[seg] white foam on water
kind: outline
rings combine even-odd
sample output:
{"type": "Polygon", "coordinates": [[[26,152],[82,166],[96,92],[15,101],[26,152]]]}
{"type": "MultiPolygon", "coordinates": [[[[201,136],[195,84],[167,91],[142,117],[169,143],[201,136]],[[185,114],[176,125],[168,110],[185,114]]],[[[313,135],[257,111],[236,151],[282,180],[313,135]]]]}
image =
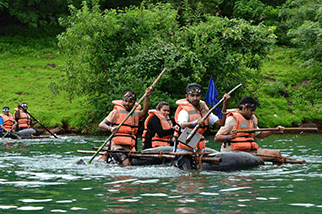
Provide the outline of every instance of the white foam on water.
{"type": "Polygon", "coordinates": [[[28,206],[25,206],[17,208],[17,210],[41,210],[45,207],[40,207],[28,206]]]}
{"type": "Polygon", "coordinates": [[[74,200],[66,200],[56,201],[56,203],[73,203],[71,202],[76,201],[76,199],[72,199],[74,200]]]}
{"type": "Polygon", "coordinates": [[[240,199],[237,201],[242,202],[252,201],[250,200],[252,199],[240,199]]]}
{"type": "Polygon", "coordinates": [[[71,210],[87,210],[87,208],[76,207],[72,207],[71,210]]]}
{"type": "Polygon", "coordinates": [[[267,198],[261,197],[256,197],[257,200],[267,200],[267,198]]]}
{"type": "Polygon", "coordinates": [[[20,181],[13,181],[9,182],[0,182],[0,184],[6,184],[18,186],[24,186],[35,187],[51,185],[61,185],[66,184],[68,183],[58,182],[42,182],[34,181],[36,182],[20,181]]]}
{"type": "Polygon", "coordinates": [[[51,212],[58,212],[63,213],[68,212],[66,210],[54,209],[56,210],[51,210],[51,212]]]}
{"type": "Polygon", "coordinates": [[[0,205],[0,209],[10,209],[17,208],[17,206],[11,205],[0,205]]]}
{"type": "Polygon", "coordinates": [[[140,180],[133,182],[133,184],[148,183],[158,183],[159,181],[159,179],[153,179],[149,180],[140,180]]]}
{"type": "Polygon", "coordinates": [[[114,184],[125,183],[135,181],[138,179],[128,179],[126,180],[116,181],[105,183],[103,184],[114,184]]]}
{"type": "Polygon", "coordinates": [[[169,195],[162,193],[147,193],[145,194],[141,194],[141,196],[151,196],[162,197],[166,197],[169,195]]]}
{"type": "Polygon", "coordinates": [[[18,200],[26,203],[43,202],[48,202],[53,200],[51,199],[20,199],[18,200]]]}
{"type": "Polygon", "coordinates": [[[206,192],[202,192],[198,194],[209,196],[213,196],[216,195],[216,196],[220,194],[218,193],[206,192]]]}
{"type": "Polygon", "coordinates": [[[106,191],[111,192],[119,192],[119,190],[115,189],[109,189],[106,191]]]}
{"type": "Polygon", "coordinates": [[[92,188],[81,188],[81,190],[90,190],[94,188],[92,188]]]}
{"type": "Polygon", "coordinates": [[[308,203],[293,203],[288,205],[295,206],[309,207],[311,207],[316,206],[314,204],[308,203]]]}
{"type": "Polygon", "coordinates": [[[137,199],[121,199],[117,201],[121,202],[136,202],[140,200],[137,199]]]}
{"type": "Polygon", "coordinates": [[[224,192],[233,191],[237,191],[245,189],[249,189],[252,187],[239,187],[235,188],[232,188],[219,190],[219,191],[224,192]]]}
{"type": "Polygon", "coordinates": [[[178,200],[179,202],[186,203],[193,203],[197,201],[193,199],[186,199],[184,200],[178,200]]]}

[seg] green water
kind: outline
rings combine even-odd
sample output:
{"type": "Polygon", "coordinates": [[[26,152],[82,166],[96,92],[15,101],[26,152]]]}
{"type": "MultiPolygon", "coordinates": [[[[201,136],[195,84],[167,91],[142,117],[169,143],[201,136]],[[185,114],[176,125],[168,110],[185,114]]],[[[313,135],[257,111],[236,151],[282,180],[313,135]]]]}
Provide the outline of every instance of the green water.
{"type": "MultiPolygon", "coordinates": [[[[275,135],[258,142],[261,147],[268,148],[277,148],[281,150],[284,156],[307,160],[305,165],[285,165],[279,166],[268,164],[255,169],[232,172],[204,171],[185,172],[169,166],[131,167],[110,167],[101,162],[94,161],[89,165],[77,165],[76,162],[81,158],[88,161],[92,157],[77,153],[77,150],[90,150],[94,146],[99,146],[107,139],[103,137],[63,136],[60,140],[55,138],[36,140],[2,140],[0,155],[0,213],[293,213],[322,213],[322,174],[321,170],[322,158],[322,135],[306,134],[302,135],[275,135]]],[[[220,145],[210,140],[206,146],[219,150],[220,145]]]]}

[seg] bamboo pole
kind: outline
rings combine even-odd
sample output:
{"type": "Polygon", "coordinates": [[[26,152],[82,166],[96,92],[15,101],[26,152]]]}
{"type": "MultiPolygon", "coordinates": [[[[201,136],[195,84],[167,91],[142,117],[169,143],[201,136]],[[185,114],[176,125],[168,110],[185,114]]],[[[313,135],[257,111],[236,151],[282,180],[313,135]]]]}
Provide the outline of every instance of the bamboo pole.
{"type": "Polygon", "coordinates": [[[266,162],[270,162],[284,164],[284,163],[297,164],[304,164],[307,162],[304,160],[298,160],[290,158],[285,157],[283,156],[279,157],[270,155],[257,154],[253,154],[263,159],[265,163],[266,162]],[[264,160],[263,158],[272,158],[268,160],[266,159],[264,160]]]}
{"type": "MultiPolygon", "coordinates": [[[[133,153],[138,154],[163,154],[178,155],[176,156],[183,155],[206,155],[214,153],[212,152],[165,152],[156,150],[156,151],[147,152],[139,151],[131,151],[132,155],[133,153]]],[[[104,149],[104,148],[100,150],[102,151],[106,151],[110,153],[129,153],[129,151],[121,150],[114,150],[104,149]]],[[[93,147],[94,150],[98,150],[100,148],[98,147],[93,147]]]]}
{"type": "MultiPolygon", "coordinates": [[[[277,128],[261,128],[257,129],[253,129],[241,130],[236,131],[239,133],[250,133],[260,131],[279,131],[279,129],[277,128]]],[[[318,131],[318,128],[306,128],[296,127],[293,127],[289,128],[285,128],[284,132],[285,131],[318,131]]]]}
{"type": "MultiPolygon", "coordinates": [[[[173,160],[177,158],[177,153],[173,154],[165,154],[159,153],[159,154],[141,153],[137,153],[126,151],[121,151],[121,153],[126,152],[127,152],[127,155],[131,157],[138,157],[152,158],[165,159],[169,159],[173,160]]],[[[202,162],[221,162],[222,160],[221,158],[211,157],[196,156],[195,158],[201,159],[202,162]]],[[[98,153],[95,151],[91,151],[77,150],[78,153],[85,154],[94,154],[98,153]]],[[[116,153],[120,153],[120,151],[107,151],[109,152],[116,153]]],[[[99,153],[97,154],[103,155],[106,153],[104,152],[98,152],[99,153]]]]}

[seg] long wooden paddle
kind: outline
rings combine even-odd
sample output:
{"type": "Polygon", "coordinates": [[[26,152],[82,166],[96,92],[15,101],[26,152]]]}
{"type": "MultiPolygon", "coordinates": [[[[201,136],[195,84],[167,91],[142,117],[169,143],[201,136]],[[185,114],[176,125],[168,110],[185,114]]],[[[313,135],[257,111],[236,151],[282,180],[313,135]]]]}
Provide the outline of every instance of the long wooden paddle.
{"type": "MultiPolygon", "coordinates": [[[[176,159],[179,154],[180,156],[180,153],[167,154],[165,153],[158,154],[150,153],[141,153],[127,152],[127,155],[131,157],[144,158],[153,158],[164,159],[168,159],[172,160],[176,159]]],[[[204,156],[200,156],[200,160],[204,162],[221,162],[222,160],[221,158],[204,156]]],[[[95,151],[91,151],[77,150],[78,153],[85,154],[92,154],[96,153],[95,151]]],[[[110,151],[108,152],[115,153],[124,153],[126,152],[114,151],[110,151]]],[[[101,155],[105,154],[105,152],[99,152],[100,156],[101,155]]],[[[195,156],[194,158],[196,158],[195,156]]]]}
{"type": "Polygon", "coordinates": [[[29,113],[24,107],[20,105],[20,106],[26,113],[30,115],[30,117],[31,117],[46,130],[56,138],[58,138],[56,135],[49,130],[42,124],[29,113]]]}
{"type": "Polygon", "coordinates": [[[272,162],[278,164],[282,164],[286,163],[293,164],[304,164],[307,162],[304,160],[298,160],[290,158],[285,157],[283,156],[279,157],[272,155],[256,154],[257,153],[253,154],[252,152],[252,154],[257,156],[263,159],[264,162],[272,162]]]}
{"type": "MultiPolygon", "coordinates": [[[[185,141],[184,138],[181,142],[187,145],[191,140],[196,133],[200,126],[200,124],[199,124],[195,126],[195,127],[187,137],[185,141]]],[[[225,100],[224,96],[217,104],[212,107],[202,119],[202,122],[204,122],[211,113],[213,111],[225,100]]],[[[235,87],[230,91],[228,93],[229,95],[235,91],[243,85],[241,83],[235,87]]],[[[196,143],[198,143],[199,142],[194,142],[194,144],[192,146],[188,145],[189,147],[194,148],[196,143]]]]}
{"type": "MultiPolygon", "coordinates": [[[[258,129],[251,129],[243,130],[239,130],[236,132],[243,133],[251,133],[259,131],[279,131],[279,129],[277,128],[260,128],[258,129]]],[[[307,128],[295,127],[291,127],[289,128],[285,128],[284,132],[285,131],[318,131],[318,128],[307,128]]]]}
{"type": "MultiPolygon", "coordinates": [[[[117,130],[119,130],[119,129],[123,124],[130,116],[135,110],[138,106],[145,98],[147,95],[147,93],[145,93],[137,103],[128,114],[126,118],[117,126],[117,130]]],[[[107,143],[114,135],[113,132],[107,139],[96,152],[88,162],[90,164],[92,161],[102,149],[107,143]]],[[[158,77],[152,85],[151,87],[154,87],[159,80],[162,76],[167,70],[167,68],[164,68],[160,75],[158,77]]]]}

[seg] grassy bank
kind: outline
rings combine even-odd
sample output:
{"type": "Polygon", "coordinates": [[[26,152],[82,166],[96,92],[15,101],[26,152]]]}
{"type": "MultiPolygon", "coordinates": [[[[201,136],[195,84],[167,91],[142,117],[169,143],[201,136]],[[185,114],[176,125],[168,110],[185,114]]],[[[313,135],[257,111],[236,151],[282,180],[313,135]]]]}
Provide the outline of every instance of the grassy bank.
{"type": "MultiPolygon", "coordinates": [[[[13,114],[18,102],[28,102],[31,114],[41,121],[46,127],[59,127],[66,121],[72,128],[79,128],[84,118],[83,114],[88,111],[87,107],[81,102],[84,98],[78,98],[70,102],[66,93],[54,94],[49,90],[49,86],[52,80],[59,79],[65,74],[61,67],[65,60],[60,56],[55,38],[50,38],[33,40],[20,37],[0,37],[0,69],[2,82],[0,90],[1,94],[0,107],[9,106],[13,114]]],[[[295,50],[284,48],[276,48],[264,63],[261,72],[262,81],[258,84],[254,84],[250,83],[246,85],[249,93],[259,98],[262,108],[257,110],[258,115],[261,127],[274,127],[277,125],[292,126],[300,124],[304,122],[311,123],[322,119],[321,108],[322,110],[321,92],[315,91],[312,85],[312,75],[314,70],[305,69],[300,66],[302,62],[293,57],[295,50]]],[[[228,106],[232,108],[235,106],[228,106]]]]}
{"type": "Polygon", "coordinates": [[[0,37],[0,67],[2,84],[0,90],[1,96],[0,103],[0,107],[9,106],[12,114],[13,114],[18,102],[27,102],[29,106],[28,109],[35,118],[40,120],[42,124],[48,127],[53,127],[62,126],[63,121],[67,121],[71,126],[76,127],[78,114],[82,113],[82,108],[80,104],[81,98],[74,100],[70,103],[65,92],[57,95],[52,94],[48,88],[52,80],[59,79],[64,73],[60,67],[64,62],[58,51],[57,42],[55,38],[50,38],[33,40],[20,37],[0,37]]]}
{"type": "Polygon", "coordinates": [[[296,49],[276,47],[269,55],[267,60],[264,61],[261,73],[262,80],[259,85],[251,84],[247,87],[254,92],[255,96],[259,98],[262,108],[258,109],[257,113],[261,126],[268,127],[273,127],[279,124],[286,126],[296,126],[303,123],[319,123],[322,119],[322,96],[321,91],[317,90],[313,84],[314,80],[314,74],[319,71],[312,67],[310,69],[303,67],[303,62],[295,57],[296,49]]]}

